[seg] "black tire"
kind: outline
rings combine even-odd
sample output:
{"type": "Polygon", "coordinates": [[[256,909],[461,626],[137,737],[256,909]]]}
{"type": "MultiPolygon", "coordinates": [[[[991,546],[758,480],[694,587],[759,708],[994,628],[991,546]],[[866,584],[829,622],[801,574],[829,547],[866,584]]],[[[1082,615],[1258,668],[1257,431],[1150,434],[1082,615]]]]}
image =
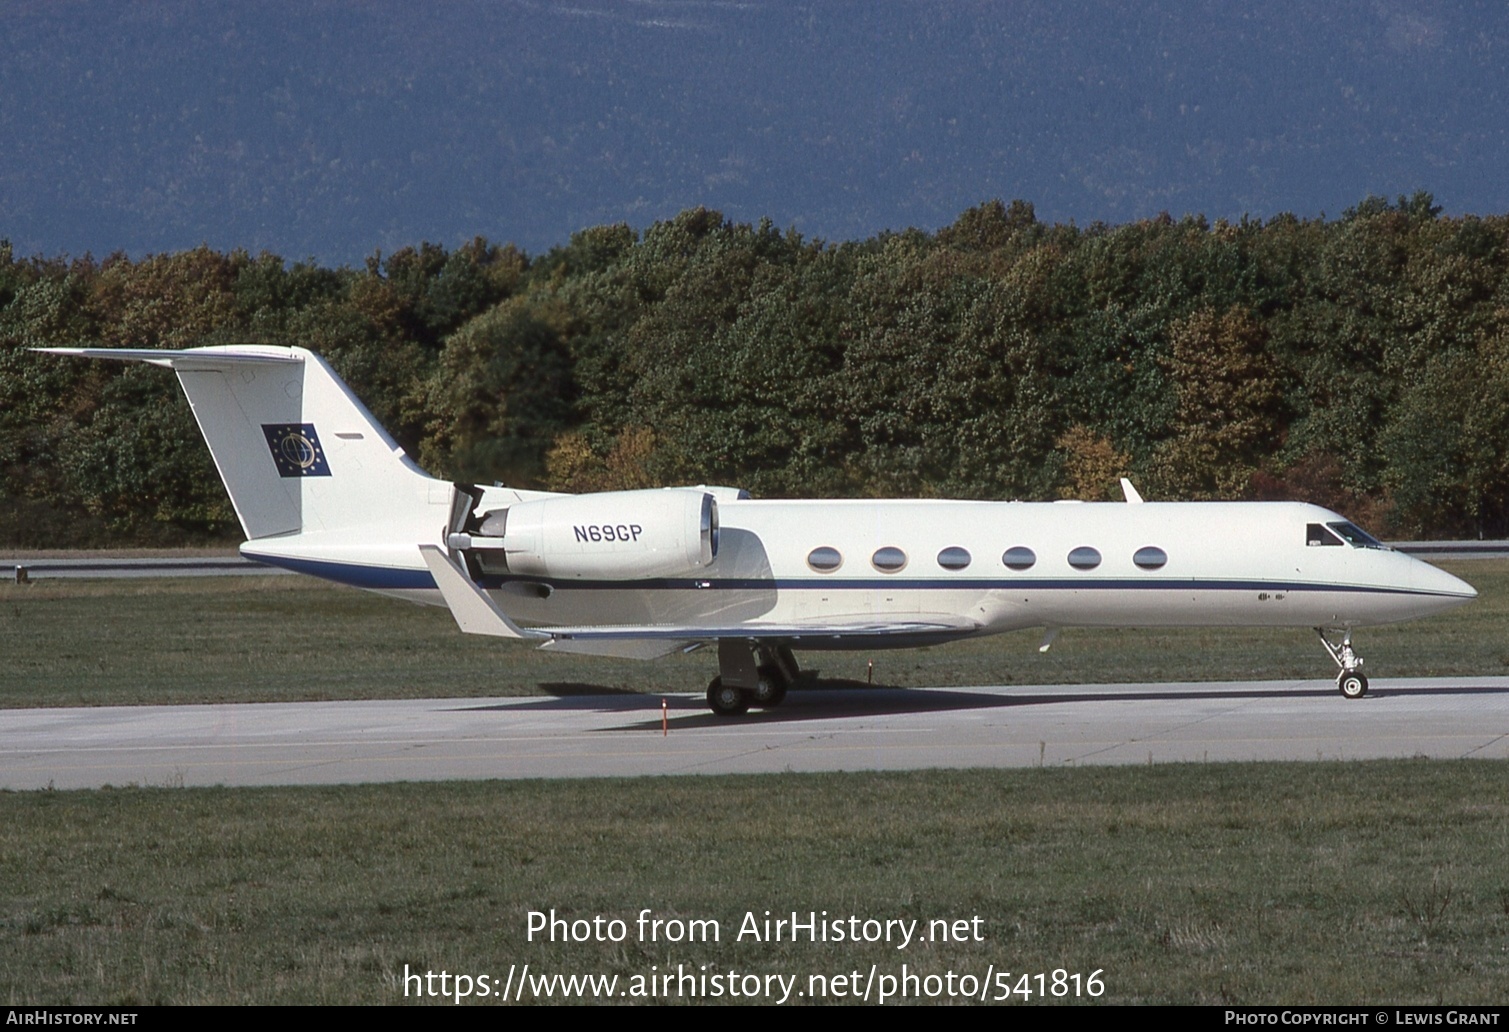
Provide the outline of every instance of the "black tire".
{"type": "Polygon", "coordinates": [[[1362,699],[1368,692],[1368,681],[1365,675],[1355,671],[1349,671],[1341,674],[1338,678],[1337,684],[1339,690],[1344,697],[1350,699],[1362,699]]]}
{"type": "Polygon", "coordinates": [[[733,687],[724,687],[721,676],[712,678],[707,691],[707,702],[712,712],[719,717],[732,717],[744,714],[750,708],[750,693],[733,687]]]}
{"type": "Polygon", "coordinates": [[[759,708],[773,708],[780,705],[785,699],[788,687],[786,681],[779,668],[774,665],[763,665],[758,668],[759,684],[750,694],[750,705],[759,708]]]}

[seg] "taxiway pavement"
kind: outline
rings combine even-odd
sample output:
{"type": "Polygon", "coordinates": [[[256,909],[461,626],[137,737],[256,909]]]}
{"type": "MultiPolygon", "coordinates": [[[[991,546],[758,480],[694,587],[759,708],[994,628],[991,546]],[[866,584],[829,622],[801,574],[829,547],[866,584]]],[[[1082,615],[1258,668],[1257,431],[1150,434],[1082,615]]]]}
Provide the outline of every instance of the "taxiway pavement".
{"type": "Polygon", "coordinates": [[[667,695],[663,733],[661,697],[625,694],[514,698],[0,710],[0,789],[207,785],[251,786],[459,779],[542,778],[898,769],[1390,758],[1509,758],[1509,677],[1379,680],[1363,701],[1344,701],[1329,682],[1287,681],[924,689],[794,689],[781,708],[732,720],[713,718],[699,696],[667,695]]]}

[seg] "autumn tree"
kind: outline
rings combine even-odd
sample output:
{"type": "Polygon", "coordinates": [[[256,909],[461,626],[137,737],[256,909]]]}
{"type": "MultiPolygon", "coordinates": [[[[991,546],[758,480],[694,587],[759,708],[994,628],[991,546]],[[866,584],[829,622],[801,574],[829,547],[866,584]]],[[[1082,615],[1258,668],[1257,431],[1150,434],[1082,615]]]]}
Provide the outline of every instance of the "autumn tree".
{"type": "Polygon", "coordinates": [[[1175,392],[1177,408],[1169,437],[1157,451],[1152,469],[1154,490],[1160,495],[1176,499],[1241,498],[1262,458],[1275,448],[1278,430],[1277,405],[1282,393],[1274,364],[1264,351],[1266,332],[1243,308],[1233,308],[1221,313],[1205,310],[1177,323],[1172,330],[1169,352],[1164,365],[1175,392]]]}

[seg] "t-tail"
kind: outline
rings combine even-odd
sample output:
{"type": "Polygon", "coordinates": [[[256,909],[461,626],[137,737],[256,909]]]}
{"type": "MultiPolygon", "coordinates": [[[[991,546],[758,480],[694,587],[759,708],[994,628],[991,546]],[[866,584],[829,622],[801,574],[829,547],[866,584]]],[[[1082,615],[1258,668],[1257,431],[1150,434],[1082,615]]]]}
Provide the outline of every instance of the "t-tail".
{"type": "Polygon", "coordinates": [[[248,540],[240,549],[247,557],[285,568],[359,586],[403,594],[434,591],[434,582],[415,545],[444,542],[458,493],[450,483],[427,476],[382,427],[322,358],[303,348],[244,345],[175,350],[63,348],[37,349],[64,355],[143,362],[175,370],[248,540]]]}

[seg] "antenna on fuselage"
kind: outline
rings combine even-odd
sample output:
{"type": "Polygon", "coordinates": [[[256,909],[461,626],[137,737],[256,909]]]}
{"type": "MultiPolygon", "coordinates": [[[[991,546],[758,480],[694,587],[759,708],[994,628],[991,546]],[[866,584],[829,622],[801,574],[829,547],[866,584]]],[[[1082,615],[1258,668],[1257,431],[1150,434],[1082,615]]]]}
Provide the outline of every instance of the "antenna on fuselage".
{"type": "Polygon", "coordinates": [[[1127,503],[1132,504],[1141,504],[1144,500],[1128,478],[1121,477],[1120,482],[1127,503]]]}

